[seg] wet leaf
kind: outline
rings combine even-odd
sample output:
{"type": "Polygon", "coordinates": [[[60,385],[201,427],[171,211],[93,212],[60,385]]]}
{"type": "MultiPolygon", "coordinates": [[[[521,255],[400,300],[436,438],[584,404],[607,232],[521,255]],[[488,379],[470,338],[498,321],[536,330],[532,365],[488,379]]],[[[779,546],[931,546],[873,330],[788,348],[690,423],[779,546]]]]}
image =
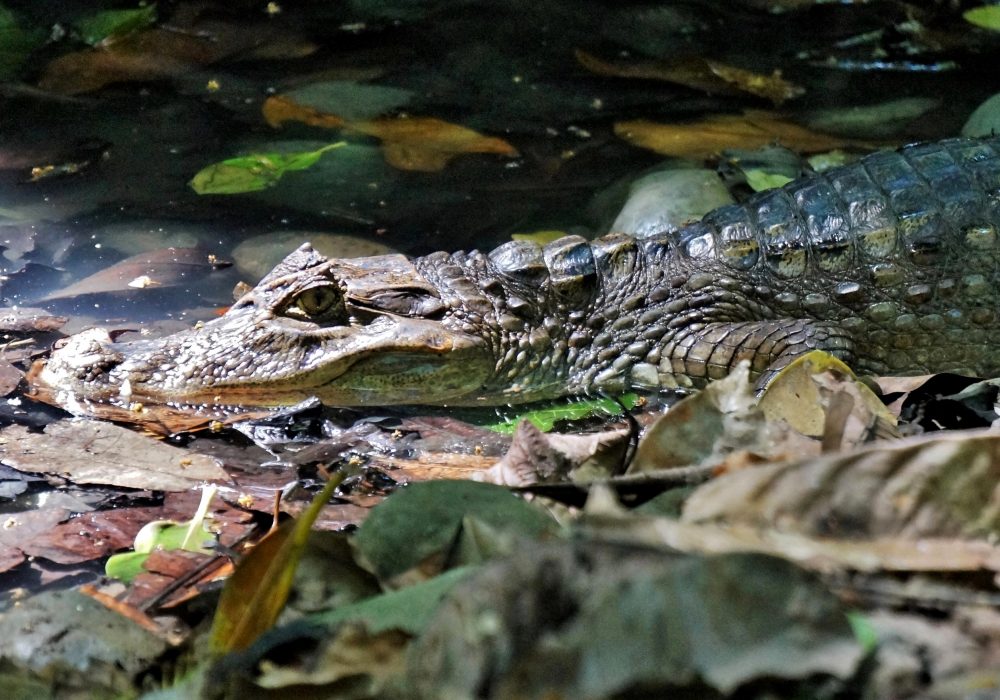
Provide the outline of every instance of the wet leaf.
{"type": "Polygon", "coordinates": [[[1000,132],[1000,93],[992,96],[979,105],[969,117],[961,132],[962,136],[971,137],[984,137],[1000,132]]]}
{"type": "Polygon", "coordinates": [[[24,426],[12,425],[0,430],[0,448],[3,462],[21,471],[62,476],[78,484],[107,484],[132,488],[166,491],[183,491],[207,481],[222,481],[227,479],[226,473],[215,459],[165,444],[113,424],[85,420],[81,421],[61,421],[49,424],[43,433],[29,431],[24,426]]]}
{"type": "Polygon", "coordinates": [[[349,121],[337,115],[299,104],[290,97],[280,95],[268,99],[264,105],[264,118],[275,128],[287,121],[299,121],[314,126],[329,128],[339,128],[379,139],[382,143],[382,153],[387,163],[397,169],[430,172],[440,171],[455,157],[462,154],[481,153],[515,157],[519,155],[518,150],[502,139],[483,135],[471,129],[431,117],[390,117],[349,121]]]}
{"type": "Polygon", "coordinates": [[[157,80],[180,76],[193,70],[232,57],[250,57],[255,54],[277,53],[279,57],[295,57],[307,54],[317,48],[309,42],[288,33],[275,23],[228,23],[199,17],[193,22],[183,16],[170,19],[170,28],[158,27],[131,33],[105,45],[60,56],[46,66],[39,81],[39,88],[65,95],[74,95],[97,90],[107,85],[121,82],[157,80]]]}
{"type": "Polygon", "coordinates": [[[827,133],[869,138],[885,138],[895,136],[913,121],[941,105],[941,99],[926,97],[907,97],[887,101],[872,105],[850,106],[811,111],[804,116],[805,122],[810,128],[827,133]]]}
{"type": "Polygon", "coordinates": [[[309,507],[296,519],[285,523],[262,539],[242,561],[225,585],[217,607],[210,635],[210,647],[214,653],[219,654],[245,649],[265,631],[273,626],[286,601],[294,579],[294,575],[314,522],[346,475],[343,471],[330,479],[324,487],[312,500],[309,507]]]}
{"type": "Polygon", "coordinates": [[[589,70],[599,75],[618,77],[659,80],[682,85],[711,94],[735,95],[745,93],[765,98],[777,105],[804,94],[806,89],[782,79],[780,71],[765,75],[702,57],[687,57],[666,61],[606,61],[584,51],[576,49],[575,54],[579,63],[589,70]]]}
{"type": "Polygon", "coordinates": [[[465,481],[432,481],[415,483],[397,491],[373,509],[359,530],[353,542],[360,562],[382,581],[397,584],[405,574],[417,581],[436,575],[443,567],[462,528],[464,518],[470,517],[513,533],[536,537],[544,533],[555,534],[557,524],[543,511],[525,502],[501,486],[465,481]]]}
{"type": "Polygon", "coordinates": [[[302,105],[287,96],[279,95],[267,98],[262,106],[262,114],[266,122],[271,126],[277,128],[289,121],[296,121],[312,126],[327,128],[340,128],[346,123],[344,119],[336,114],[324,113],[314,108],[302,105]]]}
{"type": "Polygon", "coordinates": [[[566,236],[568,234],[564,231],[556,230],[540,230],[529,233],[517,233],[511,234],[512,240],[525,241],[532,241],[542,246],[566,236]]]}
{"type": "Polygon", "coordinates": [[[967,431],[960,433],[942,433],[875,444],[851,451],[777,465],[768,465],[726,474],[698,488],[685,503],[684,518],[690,522],[724,521],[762,528],[775,527],[782,531],[834,537],[996,537],[1000,532],[1000,491],[995,487],[1000,480],[1000,436],[984,431],[967,431]]]}
{"type": "Polygon", "coordinates": [[[263,190],[273,186],[288,172],[307,169],[316,163],[324,153],[344,146],[346,142],[336,142],[308,152],[254,154],[230,159],[205,167],[192,178],[189,185],[199,194],[236,194],[263,190]]]}
{"type": "Polygon", "coordinates": [[[24,27],[12,11],[0,5],[0,80],[10,80],[15,78],[19,70],[33,50],[39,47],[45,41],[45,32],[38,29],[24,27]]]}
{"type": "Polygon", "coordinates": [[[156,20],[157,14],[155,2],[146,6],[133,9],[104,11],[78,19],[74,23],[75,28],[84,42],[93,46],[120,38],[126,35],[151,26],[156,20]]]}
{"type": "Polygon", "coordinates": [[[197,282],[207,273],[229,264],[221,263],[202,248],[163,248],[129,257],[66,287],[50,293],[41,298],[42,301],[73,298],[81,295],[118,292],[149,288],[163,288],[197,282]],[[145,277],[145,284],[136,283],[145,277]]]}
{"type": "Polygon", "coordinates": [[[213,550],[204,546],[206,542],[214,542],[214,537],[209,527],[210,521],[207,517],[208,508],[217,491],[214,487],[204,487],[201,500],[195,515],[188,522],[167,521],[161,520],[148,523],[141,528],[135,538],[132,552],[119,553],[109,558],[105,566],[105,574],[111,578],[116,578],[128,583],[144,570],[143,566],[151,553],[156,550],[173,550],[178,549],[205,554],[212,554],[213,550]]]}
{"type": "Polygon", "coordinates": [[[637,394],[631,393],[617,398],[575,399],[536,409],[533,409],[507,417],[496,423],[488,424],[482,427],[504,434],[513,434],[521,421],[528,421],[544,432],[550,431],[560,421],[579,420],[597,415],[617,416],[622,414],[623,409],[630,410],[637,405],[639,398],[637,394]]]}
{"type": "Polygon", "coordinates": [[[771,113],[749,110],[742,115],[714,115],[696,123],[669,124],[640,120],[619,122],[614,125],[615,134],[636,146],[648,149],[664,155],[702,159],[728,149],[755,149],[777,142],[797,152],[812,153],[850,146],[871,150],[875,147],[872,143],[826,135],[800,126],[771,113]]]}
{"type": "Polygon", "coordinates": [[[996,31],[1000,31],[1000,6],[996,5],[985,5],[967,10],[963,14],[963,18],[970,23],[979,27],[996,31]]]}
{"type": "Polygon", "coordinates": [[[0,309],[0,331],[19,333],[44,333],[58,330],[69,320],[63,316],[56,316],[43,309],[28,307],[9,307],[0,309]]]}
{"type": "Polygon", "coordinates": [[[746,182],[756,192],[781,187],[794,179],[782,173],[771,173],[758,169],[745,170],[746,182]]]}
{"type": "Polygon", "coordinates": [[[381,140],[383,153],[389,165],[404,170],[435,172],[442,170],[454,157],[464,154],[479,153],[516,157],[520,154],[512,145],[500,138],[485,136],[471,129],[431,117],[409,117],[405,118],[385,118],[362,122],[354,122],[349,125],[349,129],[381,140]]]}

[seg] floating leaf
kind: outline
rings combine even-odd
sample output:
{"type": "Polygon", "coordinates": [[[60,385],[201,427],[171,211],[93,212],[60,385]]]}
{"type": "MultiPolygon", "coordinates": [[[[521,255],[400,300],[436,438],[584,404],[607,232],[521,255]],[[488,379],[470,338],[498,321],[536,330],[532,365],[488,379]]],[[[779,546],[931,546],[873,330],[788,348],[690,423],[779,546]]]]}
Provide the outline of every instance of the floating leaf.
{"type": "Polygon", "coordinates": [[[307,509],[296,519],[285,523],[262,539],[240,563],[224,587],[215,613],[209,643],[212,651],[219,654],[244,649],[266,630],[272,627],[288,598],[296,568],[304,550],[312,525],[346,475],[342,472],[330,478],[322,490],[315,496],[307,509]]]}
{"type": "Polygon", "coordinates": [[[311,126],[326,128],[339,128],[345,125],[345,119],[335,114],[325,113],[311,107],[301,105],[285,95],[269,96],[262,106],[262,114],[268,125],[276,128],[289,121],[301,122],[311,126]]]}
{"type": "Polygon", "coordinates": [[[1000,31],[1000,5],[987,5],[969,9],[963,13],[963,18],[972,24],[979,27],[996,31],[1000,31]]]}
{"type": "Polygon", "coordinates": [[[498,422],[486,425],[483,427],[505,434],[513,434],[522,420],[527,420],[544,432],[551,431],[557,422],[567,420],[578,420],[597,415],[617,416],[621,414],[623,409],[630,410],[637,405],[639,398],[637,394],[629,393],[615,399],[607,397],[590,399],[574,399],[541,408],[530,410],[507,417],[498,422]]]}
{"type": "Polygon", "coordinates": [[[133,32],[150,27],[156,20],[156,4],[151,4],[147,6],[124,10],[109,10],[90,15],[75,21],[74,25],[84,42],[93,46],[122,37],[133,32]]]}
{"type": "Polygon", "coordinates": [[[641,120],[619,122],[614,125],[615,134],[634,145],[666,155],[701,159],[728,149],[755,149],[777,142],[795,151],[807,153],[825,151],[846,146],[853,146],[872,150],[875,144],[827,135],[810,130],[766,112],[749,111],[741,115],[714,115],[696,123],[667,124],[641,120]]]}
{"type": "Polygon", "coordinates": [[[321,147],[315,151],[303,152],[263,154],[254,154],[230,159],[208,166],[197,173],[190,182],[191,187],[199,194],[235,194],[263,190],[273,186],[283,177],[286,172],[307,169],[316,163],[325,152],[344,146],[346,142],[338,142],[321,147]]]}

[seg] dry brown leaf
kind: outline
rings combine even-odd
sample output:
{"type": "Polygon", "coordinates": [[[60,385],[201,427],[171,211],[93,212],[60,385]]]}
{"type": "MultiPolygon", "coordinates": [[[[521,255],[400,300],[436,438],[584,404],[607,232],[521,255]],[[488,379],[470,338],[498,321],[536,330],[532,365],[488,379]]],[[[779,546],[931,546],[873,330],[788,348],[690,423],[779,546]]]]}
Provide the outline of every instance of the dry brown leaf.
{"type": "Polygon", "coordinates": [[[773,113],[755,110],[746,112],[742,115],[715,115],[698,122],[678,124],[669,124],[640,120],[619,122],[614,125],[616,135],[636,146],[671,156],[703,159],[727,149],[755,149],[778,143],[800,153],[813,153],[848,147],[871,149],[877,148],[877,144],[822,134],[790,122],[773,113]]]}
{"type": "Polygon", "coordinates": [[[223,481],[229,478],[216,459],[162,443],[116,425],[94,421],[59,421],[48,425],[44,433],[32,432],[23,426],[12,425],[0,431],[0,454],[4,463],[24,472],[59,475],[79,484],[107,484],[131,488],[171,491],[183,491],[208,481],[223,481]]]}
{"type": "Polygon", "coordinates": [[[593,73],[605,76],[657,80],[678,84],[712,94],[735,95],[747,93],[768,99],[777,105],[804,94],[804,88],[784,80],[777,69],[770,75],[761,74],[702,57],[687,57],[666,61],[606,61],[580,49],[574,52],[579,63],[593,73]]]}
{"type": "Polygon", "coordinates": [[[942,433],[874,444],[858,450],[783,464],[763,466],[727,474],[698,488],[686,502],[683,519],[689,522],[725,522],[811,535],[835,537],[921,537],[996,536],[1000,529],[1000,435],[985,430],[942,433]]]}

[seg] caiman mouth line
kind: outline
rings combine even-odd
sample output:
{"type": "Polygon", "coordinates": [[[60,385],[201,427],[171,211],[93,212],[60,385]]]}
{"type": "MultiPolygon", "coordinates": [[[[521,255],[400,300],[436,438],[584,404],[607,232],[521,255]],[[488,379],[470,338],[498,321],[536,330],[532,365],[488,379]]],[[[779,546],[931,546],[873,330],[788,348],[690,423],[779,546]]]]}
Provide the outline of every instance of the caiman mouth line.
{"type": "Polygon", "coordinates": [[[858,370],[880,374],[912,374],[956,370],[990,376],[1000,371],[1000,136],[978,139],[954,139],[870,154],[857,162],[753,195],[746,203],[718,208],[696,223],[642,239],[615,233],[591,242],[571,235],[545,245],[513,240],[490,252],[437,253],[413,260],[397,254],[349,260],[323,258],[307,244],[292,253],[225,314],[202,327],[152,341],[113,343],[105,331],[91,330],[73,337],[31,376],[73,411],[87,413],[86,401],[153,401],[255,406],[294,403],[314,395],[327,404],[350,406],[394,404],[482,405],[516,403],[568,394],[698,386],[722,376],[743,359],[762,383],[797,356],[815,348],[833,353],[858,370]]]}

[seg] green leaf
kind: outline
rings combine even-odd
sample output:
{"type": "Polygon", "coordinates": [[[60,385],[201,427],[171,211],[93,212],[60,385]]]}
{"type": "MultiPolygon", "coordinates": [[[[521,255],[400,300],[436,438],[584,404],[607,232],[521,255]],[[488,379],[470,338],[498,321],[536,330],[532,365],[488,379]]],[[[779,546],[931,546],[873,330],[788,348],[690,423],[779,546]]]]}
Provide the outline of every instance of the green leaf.
{"type": "Polygon", "coordinates": [[[543,510],[518,498],[506,488],[490,484],[467,481],[432,481],[415,483],[398,490],[374,508],[361,526],[353,541],[359,562],[383,581],[391,580],[420,566],[435,562],[442,566],[455,546],[466,516],[473,517],[501,531],[531,537],[558,532],[558,524],[543,510]]]}
{"type": "Polygon", "coordinates": [[[32,51],[43,43],[45,39],[45,34],[41,29],[25,28],[20,25],[15,14],[0,5],[0,80],[8,80],[17,77],[17,72],[32,51]]]}
{"type": "Polygon", "coordinates": [[[431,617],[440,601],[454,585],[477,568],[465,566],[450,570],[435,577],[398,590],[379,595],[320,614],[310,619],[329,626],[347,622],[362,622],[369,634],[377,634],[383,631],[395,629],[414,635],[419,634],[431,617]]]}
{"type": "Polygon", "coordinates": [[[963,13],[963,18],[970,23],[979,27],[996,31],[1000,31],[1000,5],[987,5],[970,9],[963,13]]]}
{"type": "Polygon", "coordinates": [[[275,185],[287,172],[307,169],[316,163],[325,152],[344,146],[346,142],[338,142],[321,147],[315,151],[286,153],[254,154],[226,160],[206,167],[197,173],[188,184],[199,194],[234,194],[264,190],[275,185]]]}
{"type": "Polygon", "coordinates": [[[544,432],[550,431],[559,420],[578,420],[601,414],[615,416],[622,414],[622,404],[628,411],[637,405],[639,398],[636,393],[629,393],[622,396],[617,400],[606,397],[590,399],[575,399],[570,403],[561,403],[527,411],[504,417],[501,421],[483,426],[488,429],[504,434],[513,434],[520,420],[527,420],[544,432]]]}
{"type": "Polygon", "coordinates": [[[871,652],[878,646],[878,635],[876,630],[868,618],[859,612],[853,611],[849,611],[845,613],[855,638],[866,654],[871,652]]]}
{"type": "Polygon", "coordinates": [[[745,171],[745,175],[748,185],[756,192],[780,187],[792,181],[792,178],[780,173],[770,173],[760,169],[751,169],[745,171]]]}
{"type": "Polygon", "coordinates": [[[153,25],[156,20],[156,4],[151,4],[144,7],[126,10],[108,10],[84,17],[76,21],[74,25],[82,40],[89,45],[95,46],[105,41],[120,38],[126,35],[153,25]]]}
{"type": "Polygon", "coordinates": [[[212,535],[208,527],[208,508],[217,491],[215,485],[203,488],[201,499],[195,514],[189,521],[181,522],[166,520],[153,521],[146,524],[140,529],[134,540],[133,551],[112,555],[106,563],[105,570],[107,576],[129,582],[143,571],[143,565],[150,554],[155,550],[170,550],[183,549],[189,551],[210,554],[213,550],[204,546],[206,539],[211,543],[212,535]]]}

